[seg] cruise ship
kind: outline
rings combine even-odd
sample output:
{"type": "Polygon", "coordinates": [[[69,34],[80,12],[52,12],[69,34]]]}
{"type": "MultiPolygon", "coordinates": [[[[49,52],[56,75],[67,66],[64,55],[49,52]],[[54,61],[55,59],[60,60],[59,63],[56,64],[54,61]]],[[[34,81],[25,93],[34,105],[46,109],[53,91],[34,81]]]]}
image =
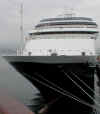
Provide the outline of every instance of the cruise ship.
{"type": "Polygon", "coordinates": [[[95,101],[94,96],[94,80],[95,76],[96,58],[97,57],[96,53],[95,42],[98,38],[99,32],[97,23],[91,18],[78,16],[72,11],[66,11],[60,15],[53,18],[47,18],[40,20],[40,21],[29,34],[29,36],[26,40],[24,49],[21,53],[16,55],[17,56],[4,56],[4,57],[12,66],[32,83],[40,92],[44,100],[44,102],[41,106],[40,113],[44,110],[48,109],[47,114],[50,113],[66,114],[66,113],[70,114],[77,113],[90,114],[96,109],[95,106],[99,107],[99,105],[97,101],[95,101]]]}

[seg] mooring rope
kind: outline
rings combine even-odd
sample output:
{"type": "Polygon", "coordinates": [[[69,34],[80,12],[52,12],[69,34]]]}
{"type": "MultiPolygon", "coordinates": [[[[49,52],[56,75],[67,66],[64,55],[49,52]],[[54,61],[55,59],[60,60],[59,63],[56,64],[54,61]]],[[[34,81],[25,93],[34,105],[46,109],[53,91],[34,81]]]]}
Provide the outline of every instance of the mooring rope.
{"type": "MultiPolygon", "coordinates": [[[[93,105],[92,105],[84,101],[85,101],[75,96],[76,96],[67,91],[67,90],[66,91],[64,90],[64,91],[59,90],[58,89],[51,86],[46,83],[45,83],[35,78],[35,77],[31,77],[34,80],[46,87],[45,86],[53,90],[56,92],[60,93],[61,95],[68,97],[86,106],[90,107],[91,108],[98,110],[100,112],[100,109],[93,105]],[[65,92],[64,92],[65,91],[65,92]]],[[[22,73],[28,77],[30,77],[28,74],[25,73],[22,73]]],[[[55,84],[54,84],[55,85],[55,84]]],[[[58,86],[59,87],[59,86],[58,86]]],[[[63,89],[62,89],[63,90],[63,89]]]]}
{"type": "Polygon", "coordinates": [[[98,102],[90,95],[82,88],[79,84],[70,77],[67,73],[62,70],[65,75],[78,87],[79,88],[92,100],[98,105],[96,106],[100,106],[99,102],[98,102]]]}
{"type": "Polygon", "coordinates": [[[79,78],[79,76],[72,72],[69,72],[73,74],[75,78],[76,78],[86,87],[92,92],[93,92],[93,95],[94,93],[96,97],[100,97],[100,95],[96,92],[88,85],[82,80],[79,78]]]}
{"type": "Polygon", "coordinates": [[[94,93],[92,94],[94,94],[98,97],[100,97],[97,93],[98,92],[94,92],[94,90],[84,82],[84,81],[79,78],[79,76],[72,72],[71,72],[74,76],[76,78],[86,87],[92,92],[94,93]]]}

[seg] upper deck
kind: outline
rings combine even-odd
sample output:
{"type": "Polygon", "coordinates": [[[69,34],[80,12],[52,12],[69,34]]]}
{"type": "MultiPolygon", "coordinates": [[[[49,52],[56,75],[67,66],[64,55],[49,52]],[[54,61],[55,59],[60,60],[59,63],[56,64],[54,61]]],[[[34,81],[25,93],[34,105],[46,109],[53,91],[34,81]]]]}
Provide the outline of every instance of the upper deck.
{"type": "Polygon", "coordinates": [[[68,11],[70,12],[65,12],[59,16],[52,18],[48,18],[40,20],[40,22],[36,25],[34,30],[29,34],[32,35],[42,35],[46,34],[44,35],[51,34],[93,34],[98,33],[98,26],[95,21],[91,18],[85,17],[81,17],[77,16],[72,12],[68,11]]]}

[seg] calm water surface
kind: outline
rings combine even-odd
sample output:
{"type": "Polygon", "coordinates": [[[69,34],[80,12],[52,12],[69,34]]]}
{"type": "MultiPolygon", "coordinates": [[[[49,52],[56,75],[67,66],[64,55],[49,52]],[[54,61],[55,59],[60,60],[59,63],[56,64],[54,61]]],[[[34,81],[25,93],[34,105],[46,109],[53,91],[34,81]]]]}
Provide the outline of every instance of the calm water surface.
{"type": "Polygon", "coordinates": [[[37,89],[34,87],[33,87],[31,83],[23,77],[22,76],[22,75],[17,72],[12,66],[7,63],[7,61],[5,61],[1,56],[0,59],[0,88],[3,88],[7,89],[7,90],[10,94],[21,102],[28,106],[34,105],[33,104],[33,102],[32,101],[35,96],[36,98],[36,94],[39,93],[37,89]]]}

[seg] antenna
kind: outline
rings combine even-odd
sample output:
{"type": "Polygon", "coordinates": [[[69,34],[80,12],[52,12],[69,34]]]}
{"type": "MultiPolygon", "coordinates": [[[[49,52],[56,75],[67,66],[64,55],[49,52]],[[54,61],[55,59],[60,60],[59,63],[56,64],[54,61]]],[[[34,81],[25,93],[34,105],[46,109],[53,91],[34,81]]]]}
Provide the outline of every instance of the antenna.
{"type": "Polygon", "coordinates": [[[63,12],[66,18],[67,17],[71,17],[75,16],[74,9],[72,8],[64,8],[64,12],[63,12]]]}
{"type": "Polygon", "coordinates": [[[76,16],[73,8],[64,8],[62,14],[58,15],[60,17],[67,18],[68,17],[72,17],[76,16]]]}
{"type": "Polygon", "coordinates": [[[23,50],[24,44],[24,40],[23,27],[23,2],[21,2],[20,7],[20,37],[21,43],[20,41],[21,47],[20,46],[21,50],[23,50]]]}

